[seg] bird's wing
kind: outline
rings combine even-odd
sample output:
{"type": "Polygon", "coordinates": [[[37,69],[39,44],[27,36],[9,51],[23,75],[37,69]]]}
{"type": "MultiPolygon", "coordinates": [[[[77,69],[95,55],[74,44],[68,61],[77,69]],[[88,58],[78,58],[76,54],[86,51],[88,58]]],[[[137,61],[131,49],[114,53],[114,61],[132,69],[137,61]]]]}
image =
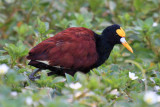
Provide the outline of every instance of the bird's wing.
{"type": "Polygon", "coordinates": [[[97,60],[98,59],[98,55],[96,51],[96,46],[95,42],[94,35],[93,31],[90,30],[85,28],[79,27],[81,28],[69,28],[55,35],[55,36],[48,39],[42,42],[36,46],[30,51],[28,56],[27,58],[31,60],[37,60],[42,62],[47,61],[48,61],[49,65],[54,66],[59,66],[67,68],[79,69],[83,69],[88,68],[94,64],[97,60]]]}

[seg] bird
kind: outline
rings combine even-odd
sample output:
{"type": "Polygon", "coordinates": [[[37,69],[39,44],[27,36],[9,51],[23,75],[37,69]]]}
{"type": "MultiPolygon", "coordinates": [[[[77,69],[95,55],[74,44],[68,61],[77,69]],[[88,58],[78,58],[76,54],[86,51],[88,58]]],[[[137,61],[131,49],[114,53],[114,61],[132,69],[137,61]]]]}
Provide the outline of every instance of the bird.
{"type": "Polygon", "coordinates": [[[41,42],[30,50],[27,59],[30,60],[28,64],[29,65],[36,67],[37,69],[29,75],[29,79],[32,80],[38,79],[41,77],[39,76],[35,76],[39,71],[47,69],[52,71],[48,73],[48,76],[52,75],[65,76],[65,73],[69,74],[73,76],[77,72],[87,73],[91,70],[100,66],[107,60],[113,48],[116,44],[121,44],[125,47],[133,54],[133,50],[130,46],[126,41],[125,39],[126,35],[125,32],[120,25],[116,24],[114,24],[107,27],[103,30],[101,34],[98,34],[91,30],[87,28],[81,27],[72,27],[68,28],[45,40],[41,42]]]}

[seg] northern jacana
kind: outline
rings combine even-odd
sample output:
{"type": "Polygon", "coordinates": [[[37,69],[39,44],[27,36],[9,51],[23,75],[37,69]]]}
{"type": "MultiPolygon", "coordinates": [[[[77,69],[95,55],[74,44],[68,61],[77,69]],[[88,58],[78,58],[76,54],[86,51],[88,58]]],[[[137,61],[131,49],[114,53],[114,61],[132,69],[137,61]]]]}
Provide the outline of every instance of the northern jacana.
{"type": "Polygon", "coordinates": [[[96,68],[103,64],[108,58],[115,44],[123,44],[129,51],[133,53],[132,49],[128,44],[125,39],[125,32],[119,25],[115,24],[113,25],[108,27],[104,29],[101,35],[96,34],[95,32],[89,29],[82,27],[75,27],[69,28],[58,33],[54,36],[47,39],[43,41],[30,50],[29,54],[27,57],[28,60],[30,60],[29,65],[30,65],[35,67],[39,69],[35,71],[28,76],[32,80],[36,80],[34,79],[39,78],[39,76],[35,77],[34,75],[38,72],[43,69],[48,69],[52,72],[49,72],[47,76],[55,74],[64,76],[66,72],[67,73],[71,75],[73,75],[78,71],[85,73],[88,73],[91,69],[96,68]]]}

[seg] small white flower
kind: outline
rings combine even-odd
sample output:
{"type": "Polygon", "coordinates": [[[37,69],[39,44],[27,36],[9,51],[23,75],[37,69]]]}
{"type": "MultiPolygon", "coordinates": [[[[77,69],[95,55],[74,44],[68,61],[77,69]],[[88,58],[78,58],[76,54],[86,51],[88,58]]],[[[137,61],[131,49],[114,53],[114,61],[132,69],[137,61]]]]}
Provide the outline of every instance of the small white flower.
{"type": "Polygon", "coordinates": [[[14,97],[15,97],[19,94],[15,91],[14,91],[9,94],[14,97]]]}
{"type": "Polygon", "coordinates": [[[117,89],[115,89],[110,92],[111,95],[115,95],[119,96],[119,93],[117,89]]]}
{"type": "Polygon", "coordinates": [[[142,81],[145,81],[147,79],[142,79],[142,81]]]}
{"type": "Polygon", "coordinates": [[[160,86],[156,86],[158,85],[154,86],[154,90],[157,92],[158,91],[160,91],[160,86]]]}
{"type": "Polygon", "coordinates": [[[158,26],[158,23],[156,22],[154,22],[152,26],[154,27],[158,26]]]}
{"type": "Polygon", "coordinates": [[[26,104],[28,105],[32,105],[33,103],[33,101],[31,97],[27,97],[26,100],[26,104]]]}
{"type": "Polygon", "coordinates": [[[129,72],[129,78],[131,78],[131,80],[134,80],[138,78],[138,76],[135,76],[135,73],[129,72]]]}
{"type": "Polygon", "coordinates": [[[72,83],[68,86],[73,89],[78,89],[82,87],[82,85],[78,82],[76,83],[72,83]]]}
{"type": "Polygon", "coordinates": [[[144,96],[144,101],[149,104],[152,105],[150,104],[154,104],[158,102],[158,97],[159,97],[155,92],[151,91],[147,91],[144,96]]]}
{"type": "Polygon", "coordinates": [[[3,75],[7,73],[9,69],[9,68],[6,64],[2,64],[1,66],[0,64],[0,75],[3,75]]]}

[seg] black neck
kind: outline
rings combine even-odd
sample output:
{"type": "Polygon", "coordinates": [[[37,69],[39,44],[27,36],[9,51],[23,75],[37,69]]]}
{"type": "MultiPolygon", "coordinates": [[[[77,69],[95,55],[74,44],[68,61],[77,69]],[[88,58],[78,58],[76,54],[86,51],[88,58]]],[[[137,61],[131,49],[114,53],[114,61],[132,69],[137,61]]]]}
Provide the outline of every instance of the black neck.
{"type": "Polygon", "coordinates": [[[97,61],[94,65],[93,68],[94,66],[94,68],[99,66],[103,64],[105,61],[106,60],[107,60],[110,54],[110,53],[112,50],[115,44],[108,40],[111,38],[107,37],[107,35],[102,35],[104,34],[100,35],[99,35],[95,33],[96,43],[96,47],[99,57],[97,61]]]}

